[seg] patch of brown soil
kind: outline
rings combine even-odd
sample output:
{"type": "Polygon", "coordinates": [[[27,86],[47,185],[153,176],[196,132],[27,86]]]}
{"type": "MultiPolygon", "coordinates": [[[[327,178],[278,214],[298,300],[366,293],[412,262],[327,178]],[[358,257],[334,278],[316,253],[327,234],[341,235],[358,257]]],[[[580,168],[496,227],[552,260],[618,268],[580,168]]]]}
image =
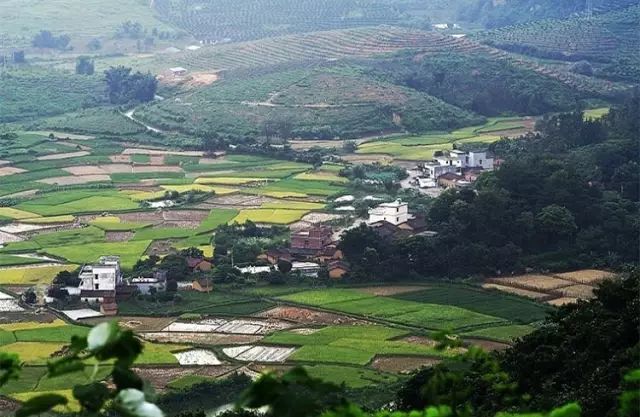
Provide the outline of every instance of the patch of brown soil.
{"type": "Polygon", "coordinates": [[[145,340],[162,343],[167,343],[171,342],[176,343],[209,345],[213,346],[218,345],[233,345],[252,344],[261,340],[262,336],[252,335],[226,334],[216,333],[171,332],[152,332],[150,333],[140,333],[141,337],[145,340]]]}
{"type": "Polygon", "coordinates": [[[131,156],[129,155],[125,155],[119,154],[121,155],[113,155],[109,156],[109,159],[114,163],[131,163],[131,156]]]}
{"type": "Polygon", "coordinates": [[[165,156],[163,155],[151,155],[149,161],[149,165],[157,166],[158,165],[164,165],[165,160],[165,156]]]}
{"type": "Polygon", "coordinates": [[[548,304],[555,306],[562,306],[566,304],[576,303],[578,300],[577,298],[569,297],[560,297],[547,301],[548,304]]]}
{"type": "Polygon", "coordinates": [[[279,306],[263,312],[256,314],[257,317],[271,318],[288,320],[305,324],[320,324],[324,325],[339,324],[363,324],[367,321],[351,318],[351,317],[304,308],[287,306],[279,306]]]}
{"type": "Polygon", "coordinates": [[[147,223],[150,222],[155,224],[159,224],[164,221],[163,212],[159,211],[147,212],[143,212],[123,213],[117,216],[124,222],[143,222],[147,223]]]}
{"type": "Polygon", "coordinates": [[[60,153],[41,156],[36,158],[38,160],[54,160],[71,158],[85,156],[90,154],[89,152],[85,151],[78,151],[76,152],[60,153]]]}
{"type": "Polygon", "coordinates": [[[90,166],[78,166],[62,168],[73,175],[81,176],[84,175],[104,175],[118,173],[143,173],[166,172],[183,172],[182,168],[175,166],[160,166],[136,165],[122,164],[110,164],[90,166]]]}
{"type": "Polygon", "coordinates": [[[137,148],[127,148],[121,153],[127,155],[135,154],[158,155],[170,155],[193,156],[200,157],[204,155],[204,153],[200,151],[171,151],[159,149],[137,148]]]}
{"type": "Polygon", "coordinates": [[[423,367],[429,367],[438,364],[442,360],[437,358],[402,356],[377,356],[373,361],[370,366],[375,369],[386,372],[397,373],[407,373],[423,367]]]}
{"type": "Polygon", "coordinates": [[[391,296],[395,295],[402,294],[424,290],[429,287],[423,286],[413,286],[378,286],[358,288],[358,291],[377,296],[391,296]]]}
{"type": "Polygon", "coordinates": [[[464,340],[474,346],[478,346],[487,351],[503,350],[509,347],[509,344],[481,339],[469,338],[465,338],[464,340]]]}
{"type": "Polygon", "coordinates": [[[398,339],[405,342],[423,345],[430,346],[436,346],[436,342],[432,339],[422,336],[417,336],[413,335],[404,338],[398,339]]]}
{"type": "Polygon", "coordinates": [[[147,249],[145,253],[147,256],[154,255],[159,256],[171,254],[178,252],[172,247],[173,243],[169,240],[157,240],[153,241],[147,249]]]}
{"type": "Polygon", "coordinates": [[[615,278],[616,274],[608,271],[600,270],[588,269],[584,269],[586,270],[581,270],[570,272],[555,274],[558,278],[569,280],[581,284],[588,284],[593,285],[607,279],[615,278]]]}
{"type": "Polygon", "coordinates": [[[130,231],[109,231],[105,232],[105,240],[108,242],[124,242],[128,241],[132,239],[134,235],[134,233],[130,231]]]}
{"type": "Polygon", "coordinates": [[[253,364],[248,366],[249,369],[260,374],[268,372],[273,372],[279,375],[281,375],[293,368],[293,366],[283,365],[277,365],[265,364],[261,365],[257,364],[253,364]]]}
{"type": "Polygon", "coordinates": [[[169,382],[184,376],[191,375],[198,375],[212,377],[218,377],[233,371],[238,366],[229,365],[224,366],[212,366],[190,367],[143,367],[133,368],[133,371],[145,380],[150,382],[153,387],[161,391],[166,389],[169,382]]]}
{"type": "Polygon", "coordinates": [[[84,184],[94,182],[107,182],[111,181],[110,175],[98,174],[89,174],[91,175],[69,176],[55,177],[38,180],[38,182],[54,185],[71,185],[84,184]]]}
{"type": "Polygon", "coordinates": [[[363,164],[372,163],[380,163],[384,165],[389,164],[393,162],[393,158],[388,155],[382,154],[351,154],[342,157],[343,160],[354,163],[359,163],[363,164]]]}
{"type": "Polygon", "coordinates": [[[176,222],[181,221],[191,221],[200,222],[206,218],[209,214],[209,212],[204,210],[168,210],[162,212],[163,219],[168,222],[172,221],[176,222]]]}
{"type": "MultiPolygon", "coordinates": [[[[19,312],[3,312],[0,316],[0,324],[4,324],[17,323],[29,321],[29,322],[50,323],[54,321],[57,317],[50,313],[45,311],[40,311],[27,310],[19,312]]],[[[16,294],[21,294],[31,286],[15,287],[11,287],[4,287],[16,294]]]]}
{"type": "Polygon", "coordinates": [[[185,82],[187,85],[196,87],[209,85],[213,83],[219,79],[219,75],[217,73],[205,72],[195,72],[191,74],[191,78],[185,82]]]}
{"type": "Polygon", "coordinates": [[[26,172],[26,170],[20,168],[14,167],[0,167],[0,177],[5,176],[26,172]]]}

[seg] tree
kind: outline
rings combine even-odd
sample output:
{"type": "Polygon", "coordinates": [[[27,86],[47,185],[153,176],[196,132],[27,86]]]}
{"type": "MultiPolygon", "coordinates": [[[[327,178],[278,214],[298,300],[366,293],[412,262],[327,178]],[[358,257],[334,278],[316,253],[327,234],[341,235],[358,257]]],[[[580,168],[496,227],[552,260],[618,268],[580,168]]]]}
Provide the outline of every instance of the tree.
{"type": "Polygon", "coordinates": [[[126,104],[138,102],[147,102],[154,99],[157,87],[157,81],[154,75],[150,73],[144,74],[140,72],[132,73],[131,68],[120,66],[116,67],[111,67],[104,72],[107,85],[107,91],[111,104],[126,104]]]}
{"type": "Polygon", "coordinates": [[[59,36],[54,36],[51,31],[46,30],[42,30],[37,34],[35,35],[32,41],[32,45],[35,47],[65,50],[69,48],[70,36],[63,34],[59,36]]]}
{"type": "Polygon", "coordinates": [[[29,288],[23,295],[23,297],[24,301],[28,304],[35,304],[37,300],[37,297],[35,291],[31,288],[29,288]]]}
{"type": "Polygon", "coordinates": [[[627,278],[621,277],[603,282],[595,291],[595,298],[562,307],[557,313],[551,314],[539,329],[517,341],[512,348],[506,350],[501,357],[502,366],[519,384],[522,390],[532,396],[531,406],[538,409],[552,407],[565,402],[567,398],[578,401],[583,408],[583,417],[612,417],[616,415],[617,398],[620,394],[623,374],[638,365],[640,358],[640,337],[638,331],[640,324],[640,270],[634,269],[627,278]]]}
{"type": "Polygon", "coordinates": [[[97,38],[92,38],[87,44],[87,48],[91,51],[96,51],[102,48],[102,44],[100,40],[97,38]]]}
{"type": "Polygon", "coordinates": [[[178,289],[178,285],[177,281],[172,279],[173,280],[167,280],[166,285],[166,291],[169,292],[176,292],[178,289]]]}
{"type": "Polygon", "coordinates": [[[288,274],[291,271],[292,267],[292,263],[286,260],[282,259],[278,259],[277,264],[277,270],[284,274],[288,274]]]}
{"type": "Polygon", "coordinates": [[[53,284],[61,286],[75,287],[79,286],[81,280],[78,276],[78,272],[74,271],[70,272],[70,271],[63,270],[56,275],[53,280],[53,284]]]}
{"type": "Polygon", "coordinates": [[[540,209],[542,210],[536,215],[536,224],[542,235],[545,242],[551,242],[557,240],[565,240],[573,236],[577,230],[577,226],[573,214],[565,207],[553,204],[540,209]]]}
{"type": "Polygon", "coordinates": [[[84,56],[79,56],[76,61],[76,66],[75,68],[76,74],[89,75],[94,75],[94,61],[90,57],[84,56]]]}
{"type": "Polygon", "coordinates": [[[189,248],[183,249],[179,252],[180,256],[186,257],[197,258],[201,258],[204,256],[204,252],[200,249],[195,247],[191,247],[189,248]]]}
{"type": "Polygon", "coordinates": [[[186,260],[183,256],[171,254],[164,257],[160,263],[159,267],[167,272],[167,280],[172,280],[181,281],[187,279],[190,275],[190,271],[186,260]]]}

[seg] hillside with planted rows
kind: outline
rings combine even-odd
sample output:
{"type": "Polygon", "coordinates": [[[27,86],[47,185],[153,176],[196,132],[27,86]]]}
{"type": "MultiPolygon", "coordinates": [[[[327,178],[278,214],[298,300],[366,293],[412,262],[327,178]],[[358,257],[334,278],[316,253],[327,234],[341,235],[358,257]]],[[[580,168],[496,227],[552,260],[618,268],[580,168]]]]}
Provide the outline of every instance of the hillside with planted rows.
{"type": "Polygon", "coordinates": [[[595,74],[604,78],[637,81],[637,50],[640,39],[640,6],[634,6],[626,9],[591,17],[583,16],[565,20],[546,20],[489,31],[478,36],[481,41],[505,50],[541,58],[571,61],[588,60],[595,68],[595,74]]]}
{"type": "MultiPolygon", "coordinates": [[[[440,0],[428,2],[413,0],[408,1],[388,0],[368,0],[364,1],[350,0],[272,0],[257,2],[250,0],[156,0],[153,4],[159,15],[167,21],[190,33],[198,39],[208,43],[249,40],[295,33],[387,24],[428,27],[431,19],[450,19],[454,17],[456,8],[449,2],[440,0]]],[[[465,0],[459,0],[454,3],[469,3],[465,0]]]]}

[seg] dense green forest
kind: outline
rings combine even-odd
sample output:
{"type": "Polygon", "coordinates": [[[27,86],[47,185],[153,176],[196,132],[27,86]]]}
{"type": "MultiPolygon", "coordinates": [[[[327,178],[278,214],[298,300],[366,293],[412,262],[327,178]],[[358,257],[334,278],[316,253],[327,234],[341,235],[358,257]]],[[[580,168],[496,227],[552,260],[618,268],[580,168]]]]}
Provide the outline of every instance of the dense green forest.
{"type": "Polygon", "coordinates": [[[388,59],[368,60],[367,65],[370,72],[391,79],[395,82],[439,98],[448,103],[487,116],[493,116],[506,113],[526,115],[569,110],[583,96],[560,81],[526,69],[479,54],[461,54],[455,53],[439,54],[420,59],[409,53],[398,55],[388,59]]]}
{"type": "Polygon", "coordinates": [[[433,201],[428,209],[429,227],[438,233],[436,237],[416,237],[395,241],[387,241],[365,226],[347,231],[341,243],[344,253],[354,266],[352,275],[354,280],[387,279],[405,279],[412,276],[438,276],[461,277],[477,274],[508,274],[530,268],[561,270],[586,267],[617,267],[637,260],[639,228],[638,217],[638,127],[639,101],[637,95],[622,107],[612,109],[609,115],[599,120],[585,120],[580,112],[555,115],[540,121],[538,128],[541,132],[518,139],[504,139],[492,145],[493,151],[505,160],[499,170],[483,174],[478,180],[474,189],[449,190],[433,201]]]}

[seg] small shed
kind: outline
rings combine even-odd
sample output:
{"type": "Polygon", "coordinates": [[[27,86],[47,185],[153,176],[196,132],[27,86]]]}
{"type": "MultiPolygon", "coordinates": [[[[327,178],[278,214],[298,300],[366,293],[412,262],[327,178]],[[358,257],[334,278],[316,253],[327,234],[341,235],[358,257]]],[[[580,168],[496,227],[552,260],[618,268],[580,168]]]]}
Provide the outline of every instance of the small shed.
{"type": "Polygon", "coordinates": [[[187,71],[188,70],[182,67],[171,67],[173,68],[169,68],[174,77],[181,77],[186,75],[187,71]]]}
{"type": "Polygon", "coordinates": [[[338,279],[342,278],[345,274],[349,272],[349,267],[347,263],[339,260],[337,261],[331,262],[328,266],[329,277],[332,279],[338,279]]]}

